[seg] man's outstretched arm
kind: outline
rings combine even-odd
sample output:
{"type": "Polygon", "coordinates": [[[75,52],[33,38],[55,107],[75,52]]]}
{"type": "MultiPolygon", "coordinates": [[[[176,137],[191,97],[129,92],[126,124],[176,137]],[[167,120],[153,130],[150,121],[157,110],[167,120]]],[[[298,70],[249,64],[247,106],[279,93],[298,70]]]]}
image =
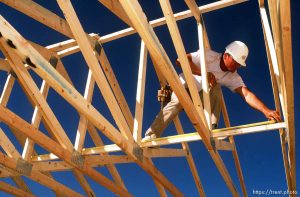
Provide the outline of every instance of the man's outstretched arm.
{"type": "Polygon", "coordinates": [[[273,119],[277,121],[277,122],[281,122],[281,118],[278,112],[270,109],[252,92],[246,87],[240,87],[234,90],[246,101],[248,105],[257,110],[261,112],[265,115],[265,117],[269,119],[273,119]]]}

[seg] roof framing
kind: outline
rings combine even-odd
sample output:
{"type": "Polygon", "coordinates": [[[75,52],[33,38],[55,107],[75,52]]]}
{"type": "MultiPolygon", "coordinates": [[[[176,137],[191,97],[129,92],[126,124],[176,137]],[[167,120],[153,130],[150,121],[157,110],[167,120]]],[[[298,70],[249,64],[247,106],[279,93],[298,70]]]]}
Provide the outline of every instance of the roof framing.
{"type": "Polygon", "coordinates": [[[132,196],[114,164],[135,163],[151,176],[161,196],[167,196],[166,190],[175,196],[185,196],[153,163],[152,159],[158,157],[186,157],[196,186],[200,196],[205,196],[205,190],[202,184],[188,143],[194,141],[202,141],[233,196],[239,196],[238,191],[218,151],[231,151],[233,156],[243,195],[248,196],[234,138],[235,135],[255,133],[270,130],[279,130],[287,183],[289,191],[296,191],[296,180],[293,76],[290,7],[290,1],[269,1],[267,9],[263,0],[258,0],[268,59],[276,109],[283,112],[284,121],[279,124],[271,121],[231,127],[224,99],[222,94],[222,112],[226,128],[211,130],[209,90],[207,82],[204,49],[210,47],[209,40],[204,25],[201,14],[244,2],[247,0],[223,0],[198,7],[196,0],[184,0],[190,10],[174,14],[169,0],[159,0],[164,17],[149,22],[138,0],[99,0],[99,6],[103,5],[128,25],[126,29],[103,36],[85,32],[79,20],[70,0],[56,0],[66,19],[61,17],[31,0],[0,0],[3,3],[23,13],[69,38],[68,40],[44,47],[27,40],[10,25],[9,20],[0,16],[0,49],[6,59],[0,59],[0,71],[9,72],[0,100],[0,120],[7,125],[24,149],[22,154],[18,152],[6,133],[0,127],[0,145],[4,152],[0,152],[0,178],[10,177],[16,184],[17,188],[0,180],[0,190],[18,196],[35,196],[21,176],[25,176],[53,190],[57,195],[78,196],[83,195],[54,180],[50,173],[71,170],[87,196],[96,196],[84,175],[88,176],[95,181],[120,196],[132,196]],[[196,132],[192,133],[184,131],[178,116],[174,121],[178,135],[161,138],[141,143],[147,60],[149,54],[161,85],[168,83],[176,94],[196,132]],[[137,32],[141,38],[141,46],[136,99],[135,114],[131,113],[125,97],[102,45],[137,32]],[[201,65],[203,77],[204,103],[201,102],[188,62],[184,45],[176,22],[193,16],[197,22],[201,65]],[[80,114],[75,142],[73,144],[47,101],[47,96],[50,89],[54,90],[80,114]],[[84,95],[75,88],[60,58],[81,52],[89,68],[84,95]],[[153,29],[164,24],[167,25],[191,93],[191,99],[181,82],[165,50],[153,29]],[[19,83],[31,103],[34,111],[30,124],[6,107],[15,82],[19,83]],[[117,128],[91,104],[95,87],[100,89],[102,95],[116,124],[117,128]],[[114,180],[111,180],[100,173],[94,168],[100,165],[106,167],[114,180]],[[92,137],[95,147],[85,148],[84,144],[87,133],[92,137]],[[35,72],[43,81],[40,90],[29,71],[35,72]],[[180,149],[166,148],[148,149],[154,146],[166,146],[178,143],[182,144],[180,149]],[[34,144],[38,144],[50,154],[38,155],[34,149],[34,144]],[[108,145],[103,142],[98,132],[104,134],[113,144],[108,145]],[[40,122],[43,122],[50,136],[45,135],[40,129],[40,122]],[[123,152],[125,155],[111,155],[112,152],[123,152]],[[268,20],[268,8],[270,14],[271,28],[268,20]],[[219,137],[228,137],[228,140],[220,140],[219,137]]]}

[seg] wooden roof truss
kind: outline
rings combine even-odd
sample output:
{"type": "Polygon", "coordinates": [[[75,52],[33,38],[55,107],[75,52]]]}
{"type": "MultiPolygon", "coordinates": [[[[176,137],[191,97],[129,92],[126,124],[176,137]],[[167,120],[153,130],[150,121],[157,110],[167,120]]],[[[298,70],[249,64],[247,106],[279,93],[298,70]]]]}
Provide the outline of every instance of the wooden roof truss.
{"type": "Polygon", "coordinates": [[[129,28],[103,36],[96,34],[87,34],[80,23],[70,0],[56,0],[65,15],[64,19],[31,0],[0,0],[3,3],[19,11],[70,38],[70,40],[44,47],[25,39],[15,28],[10,25],[9,20],[0,16],[0,48],[6,59],[0,59],[0,69],[9,73],[0,99],[0,120],[7,125],[23,148],[21,154],[0,127],[0,145],[3,150],[0,154],[0,178],[9,177],[16,183],[16,187],[1,181],[0,190],[18,196],[35,196],[21,176],[25,176],[53,190],[57,195],[78,196],[96,196],[84,175],[120,196],[131,196],[115,166],[117,164],[134,162],[151,176],[161,196],[167,196],[166,190],[175,196],[183,196],[180,190],[156,168],[151,159],[157,157],[186,157],[200,196],[206,196],[189,147],[188,142],[202,140],[219,171],[233,196],[239,196],[237,189],[220,156],[218,151],[232,151],[243,195],[248,196],[234,140],[234,135],[246,134],[270,130],[279,130],[287,183],[289,191],[296,191],[294,107],[290,9],[290,1],[269,0],[267,13],[264,0],[259,0],[259,7],[264,34],[276,109],[283,112],[284,122],[276,123],[271,121],[234,127],[230,127],[230,123],[223,97],[222,112],[227,129],[211,130],[210,110],[204,53],[204,48],[210,48],[201,14],[240,3],[246,0],[224,0],[198,7],[194,0],[185,0],[189,10],[174,14],[169,0],[159,0],[165,17],[148,22],[146,16],[137,0],[99,0],[99,6],[104,5],[127,24],[129,28]],[[174,121],[178,135],[165,137],[148,142],[141,143],[147,59],[149,53],[161,84],[169,84],[178,97],[196,131],[195,133],[185,133],[178,117],[174,121]],[[102,45],[137,32],[141,38],[141,45],[135,113],[131,112],[102,45]],[[203,76],[204,104],[200,100],[186,56],[186,53],[176,21],[189,17],[194,17],[198,25],[199,46],[203,76]],[[80,115],[76,138],[73,144],[46,100],[50,87],[54,90],[77,110],[80,115]],[[89,68],[84,96],[80,94],[75,88],[60,58],[81,52],[89,68]],[[170,60],[152,28],[167,24],[189,88],[191,97],[182,85],[170,60]],[[31,122],[27,122],[6,107],[16,81],[19,83],[33,106],[34,110],[31,122]],[[51,172],[71,170],[85,192],[81,194],[60,183],[52,177],[51,172]],[[95,86],[98,87],[118,127],[113,126],[91,103],[95,86]],[[93,168],[100,165],[106,166],[114,180],[109,179],[93,168]],[[165,148],[149,149],[148,146],[162,146],[181,142],[182,149],[165,148]],[[87,131],[95,144],[94,148],[84,148],[84,142],[87,131]],[[44,81],[39,89],[28,70],[35,72],[44,81]],[[36,143],[51,154],[38,155],[33,148],[36,143]],[[114,144],[104,144],[98,132],[102,132],[114,144]],[[39,130],[42,121],[50,135],[48,136],[39,130]],[[123,151],[126,155],[110,155],[111,152],[123,151]],[[216,138],[228,136],[228,141],[216,138]]]}

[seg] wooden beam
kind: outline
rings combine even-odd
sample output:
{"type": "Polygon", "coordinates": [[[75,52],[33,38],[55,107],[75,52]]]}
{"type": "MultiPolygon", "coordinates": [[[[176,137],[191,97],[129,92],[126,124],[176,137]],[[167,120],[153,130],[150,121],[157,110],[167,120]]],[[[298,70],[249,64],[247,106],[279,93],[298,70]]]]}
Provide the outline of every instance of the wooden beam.
{"type": "MultiPolygon", "coordinates": [[[[232,145],[233,147],[232,152],[236,168],[243,194],[243,196],[248,196],[246,187],[243,174],[242,171],[241,165],[239,159],[239,158],[235,144],[234,138],[233,136],[229,136],[229,141],[232,145]]],[[[221,104],[224,121],[226,127],[229,128],[231,127],[229,118],[225,102],[222,91],[221,93],[221,104]]]]}
{"type": "MultiPolygon", "coordinates": [[[[88,130],[90,134],[95,145],[98,146],[103,145],[103,143],[95,128],[90,125],[84,115],[80,115],[79,125],[78,128],[75,143],[75,149],[81,152],[82,152],[84,140],[84,135],[85,137],[87,128],[89,128],[88,130]]],[[[92,102],[93,93],[95,84],[95,80],[92,76],[92,73],[90,69],[88,75],[88,76],[84,97],[88,103],[92,102]]],[[[124,189],[127,190],[127,189],[123,181],[116,168],[113,164],[107,164],[106,166],[108,169],[113,178],[117,185],[118,185],[124,189]]],[[[105,155],[107,154],[103,154],[101,155],[105,155]]]]}
{"type": "Polygon", "coordinates": [[[180,61],[181,67],[183,71],[187,84],[189,90],[196,110],[197,110],[198,115],[199,114],[203,124],[208,128],[207,123],[205,120],[205,118],[203,110],[203,106],[201,101],[200,98],[194,77],[191,70],[189,62],[186,55],[187,54],[184,47],[178,27],[175,20],[171,6],[169,0],[159,0],[160,4],[163,11],[172,40],[176,51],[180,61]]]}
{"type": "MultiPolygon", "coordinates": [[[[237,4],[248,1],[249,0],[221,0],[223,1],[219,1],[198,7],[201,13],[205,13],[220,9],[237,4]]],[[[106,35],[102,36],[98,36],[98,39],[102,44],[108,42],[134,34],[137,31],[133,28],[131,27],[126,29],[125,29],[106,35]]],[[[63,56],[72,54],[79,51],[79,47],[74,47],[77,43],[76,42],[76,41],[72,39],[70,40],[65,41],[49,46],[51,50],[58,52],[73,47],[71,50],[66,50],[63,56]]],[[[193,16],[190,10],[185,11],[174,14],[176,21],[178,20],[182,20],[193,16]]],[[[167,24],[166,23],[166,21],[164,17],[163,18],[159,18],[151,21],[149,22],[152,26],[153,28],[167,24]]],[[[96,33],[89,36],[96,37],[97,37],[96,33]]]]}
{"type": "MultiPolygon", "coordinates": [[[[205,13],[220,9],[237,4],[248,1],[249,0],[221,0],[223,1],[219,1],[198,7],[201,13],[205,13]]],[[[100,40],[101,43],[104,43],[130,35],[136,33],[136,30],[133,28],[128,28],[101,37],[100,40]]],[[[185,11],[174,14],[176,21],[178,20],[182,20],[193,16],[190,10],[185,11]]],[[[166,19],[163,17],[151,21],[149,22],[152,27],[154,28],[166,24],[166,19]]]]}
{"type": "Polygon", "coordinates": [[[146,78],[147,62],[147,58],[148,54],[147,49],[143,41],[141,41],[140,55],[139,64],[138,77],[137,86],[136,97],[135,114],[134,118],[133,135],[135,141],[139,144],[140,144],[142,136],[142,124],[143,118],[144,102],[145,88],[146,78]]]}
{"type": "MultiPolygon", "coordinates": [[[[75,141],[74,146],[75,150],[76,150],[80,152],[82,151],[84,145],[85,135],[86,137],[87,124],[88,122],[85,116],[81,115],[80,116],[77,132],[75,141]]],[[[94,77],[93,79],[91,70],[89,70],[86,85],[84,94],[84,98],[85,100],[86,98],[87,102],[91,103],[95,82],[94,77]]]]}
{"type": "Polygon", "coordinates": [[[6,106],[7,104],[12,91],[13,86],[15,81],[15,77],[11,74],[9,74],[6,80],[1,96],[0,100],[0,104],[6,106]]]}
{"type": "Polygon", "coordinates": [[[286,115],[285,117],[287,122],[288,142],[288,153],[290,165],[290,173],[291,179],[292,191],[296,191],[296,158],[295,134],[294,99],[294,94],[293,73],[292,52],[291,29],[291,25],[290,0],[288,0],[283,2],[279,1],[280,25],[281,37],[282,45],[282,52],[281,50],[283,60],[284,76],[286,100],[285,99],[286,107],[286,115]]]}
{"type": "Polygon", "coordinates": [[[205,144],[209,146],[209,139],[207,135],[205,126],[198,123],[201,122],[200,118],[197,114],[196,110],[192,107],[193,105],[185,89],[182,85],[175,70],[174,69],[171,62],[166,54],[164,50],[159,43],[160,43],[153,30],[148,23],[146,19],[140,6],[137,1],[129,2],[121,0],[121,3],[126,11],[128,15],[132,20],[135,27],[140,34],[144,41],[149,51],[157,62],[159,68],[161,72],[166,78],[179,99],[182,105],[187,112],[187,114],[191,120],[192,123],[201,130],[202,130],[201,135],[205,136],[204,138],[205,144]]]}
{"type": "Polygon", "coordinates": [[[1,181],[0,182],[0,190],[15,196],[22,197],[34,197],[34,195],[30,193],[24,191],[9,184],[5,182],[1,181]]]}
{"type": "Polygon", "coordinates": [[[194,1],[196,0],[185,0],[185,2],[191,11],[192,14],[195,19],[196,19],[197,23],[199,23],[201,19],[201,15],[200,17],[201,14],[196,2],[194,1]]]}
{"type": "MultiPolygon", "coordinates": [[[[148,53],[147,49],[143,40],[141,42],[139,65],[138,78],[136,96],[136,103],[135,114],[133,132],[133,137],[135,141],[139,144],[140,144],[142,136],[142,129],[143,117],[144,101],[145,85],[146,79],[147,59],[148,53]]],[[[166,192],[164,188],[159,182],[154,179],[153,180],[155,185],[159,193],[159,195],[163,197],[166,196],[166,192]]],[[[149,157],[148,160],[150,164],[154,165],[151,159],[149,157]]],[[[144,157],[146,153],[144,149],[143,151],[144,157]]],[[[158,77],[160,77],[159,74],[158,72],[158,77]]]]}
{"type": "Polygon", "coordinates": [[[145,157],[151,157],[149,158],[156,157],[154,158],[160,157],[186,157],[188,153],[187,152],[187,151],[182,149],[166,148],[158,148],[160,149],[152,148],[146,148],[148,149],[144,149],[144,153],[145,157]]]}
{"type": "MultiPolygon", "coordinates": [[[[276,81],[276,77],[274,71],[271,58],[270,51],[267,41],[266,37],[266,33],[264,31],[264,37],[268,61],[270,73],[272,84],[273,93],[276,110],[277,111],[281,114],[281,112],[278,86],[276,81]]],[[[287,184],[289,191],[292,191],[290,172],[289,162],[288,160],[286,146],[286,131],[283,129],[279,129],[280,140],[281,144],[282,154],[284,163],[286,179],[287,184]]],[[[279,35],[278,32],[279,31],[278,26],[278,21],[273,19],[277,18],[276,17],[276,6],[273,2],[269,2],[269,12],[271,17],[273,36],[274,34],[275,46],[275,51],[278,47],[276,43],[276,40],[279,35]]],[[[276,52],[277,56],[280,56],[280,53],[276,52]]],[[[261,7],[265,3],[260,3],[261,7]]],[[[280,62],[278,62],[280,68],[280,62]]],[[[280,59],[282,58],[277,58],[280,59]]]]}
{"type": "Polygon", "coordinates": [[[132,133],[133,127],[133,116],[127,103],[123,93],[120,86],[114,73],[111,65],[105,52],[103,48],[102,48],[100,54],[96,53],[95,54],[98,60],[99,60],[105,75],[112,90],[114,94],[116,101],[118,104],[122,112],[130,130],[132,133]]]}
{"type": "Polygon", "coordinates": [[[35,2],[31,0],[17,0],[19,1],[13,0],[0,0],[0,2],[1,2],[19,11],[26,15],[55,30],[65,35],[70,38],[74,37],[73,36],[71,31],[66,21],[60,18],[59,16],[45,8],[35,2]]]}
{"type": "MultiPolygon", "coordinates": [[[[127,189],[117,169],[115,165],[111,164],[106,164],[108,165],[105,165],[112,176],[114,181],[116,182],[116,184],[122,187],[126,190],[128,190],[127,189]]],[[[93,141],[96,146],[103,146],[104,144],[99,135],[98,132],[94,126],[89,123],[88,126],[88,131],[93,141]]],[[[100,153],[101,156],[105,155],[109,155],[106,153],[100,153]]]]}
{"type": "Polygon", "coordinates": [[[0,70],[9,72],[11,69],[7,61],[1,58],[0,59],[0,70]]]}
{"type": "MultiPolygon", "coordinates": [[[[85,158],[84,166],[93,167],[99,167],[113,164],[130,163],[135,162],[128,156],[124,155],[119,156],[113,155],[95,155],[97,156],[92,155],[90,156],[83,157],[85,158]]],[[[33,170],[44,172],[49,172],[66,171],[74,169],[74,167],[70,166],[70,165],[63,161],[39,161],[33,163],[33,170]]]]}
{"type": "MultiPolygon", "coordinates": [[[[212,135],[213,138],[225,137],[237,135],[241,135],[253,133],[262,132],[272,130],[277,130],[281,128],[285,128],[285,123],[283,122],[281,123],[275,123],[264,125],[249,127],[247,128],[229,129],[225,131],[214,133],[212,135]]],[[[151,141],[146,141],[142,143],[141,142],[141,147],[150,147],[167,145],[185,142],[190,142],[194,141],[203,140],[202,139],[197,132],[193,132],[195,133],[190,133],[179,135],[170,136],[161,138],[158,138],[151,141]]]]}
{"type": "Polygon", "coordinates": [[[212,127],[211,118],[211,109],[210,96],[210,92],[209,88],[207,70],[206,65],[205,54],[204,35],[204,29],[203,25],[200,20],[200,22],[197,25],[198,32],[199,46],[200,58],[201,76],[203,96],[204,109],[204,113],[206,120],[207,126],[208,124],[208,128],[211,132],[212,127]]]}
{"type": "MultiPolygon", "coordinates": [[[[217,129],[215,133],[214,131],[212,136],[213,138],[226,137],[237,135],[242,135],[273,130],[277,130],[285,127],[285,122],[279,123],[272,123],[266,124],[266,122],[261,122],[264,124],[258,123],[254,126],[249,127],[249,126],[236,127],[232,127],[223,129],[217,129]]],[[[189,133],[171,136],[159,138],[141,143],[141,147],[145,148],[148,147],[160,146],[181,143],[186,142],[190,142],[202,140],[202,139],[197,132],[189,133]]],[[[115,144],[110,145],[100,146],[96,147],[88,148],[83,149],[82,154],[85,155],[90,155],[103,153],[116,152],[123,150],[115,144]]],[[[47,154],[45,155],[41,155],[33,156],[31,161],[41,161],[54,160],[59,158],[53,154],[47,154]]]]}
{"type": "Polygon", "coordinates": [[[106,153],[113,152],[117,152],[123,150],[120,147],[115,144],[110,144],[112,145],[98,146],[100,147],[85,148],[82,150],[82,154],[85,155],[95,154],[106,153]]]}
{"type": "MultiPolygon", "coordinates": [[[[198,192],[201,197],[205,197],[205,192],[202,184],[200,178],[197,168],[195,163],[191,152],[189,147],[188,143],[184,142],[182,144],[182,148],[187,151],[188,154],[186,156],[187,161],[189,165],[192,175],[194,179],[195,184],[197,188],[198,192]]],[[[182,125],[178,116],[174,119],[174,122],[177,132],[179,135],[184,134],[184,132],[182,126],[182,125]]]]}
{"type": "MultiPolygon", "coordinates": [[[[27,138],[25,142],[23,151],[22,156],[22,158],[28,161],[32,155],[34,150],[34,142],[27,138]]],[[[40,110],[42,110],[37,106],[34,107],[34,112],[33,114],[31,123],[37,128],[39,128],[40,123],[42,118],[42,114],[40,110]]],[[[46,99],[48,94],[49,88],[49,87],[43,79],[43,81],[40,90],[41,93],[44,97],[46,99]]]]}
{"type": "Polygon", "coordinates": [[[102,166],[110,164],[116,164],[127,163],[131,163],[135,161],[127,155],[102,155],[98,156],[98,155],[96,156],[87,156],[85,162],[85,166],[102,166]]]}
{"type": "MultiPolygon", "coordinates": [[[[284,28],[280,29],[281,25],[280,15],[279,2],[273,1],[269,2],[270,16],[272,24],[274,40],[275,44],[273,42],[270,28],[267,16],[266,11],[262,3],[260,8],[264,33],[266,41],[266,47],[270,54],[271,66],[275,67],[274,71],[275,73],[277,84],[280,94],[280,100],[282,104],[282,107],[286,123],[287,121],[287,132],[289,132],[291,126],[292,139],[291,144],[295,143],[294,140],[294,108],[293,85],[292,56],[291,40],[290,25],[290,9],[289,0],[283,9],[285,9],[283,19],[286,23],[284,28]],[[283,39],[285,39],[286,45],[284,45],[288,48],[283,49],[283,44],[282,46],[283,39]],[[288,77],[284,69],[289,66],[288,77]],[[284,55],[287,60],[287,65],[283,66],[285,64],[284,59],[284,55]],[[291,115],[288,119],[288,113],[291,113],[291,115]],[[284,38],[280,37],[285,34],[284,38]],[[284,50],[288,51],[286,54],[284,50]],[[289,108],[286,106],[289,104],[289,108]]],[[[291,154],[292,156],[288,158],[286,156],[285,144],[282,138],[282,130],[280,133],[282,145],[281,144],[286,174],[287,183],[290,191],[294,191],[296,186],[295,183],[295,166],[295,158],[294,160],[295,155],[294,151],[295,147],[289,148],[288,154],[291,154]],[[290,159],[289,163],[285,160],[290,159]],[[294,172],[292,172],[292,168],[294,168],[294,172]]]]}
{"type": "Polygon", "coordinates": [[[278,56],[276,54],[274,43],[273,41],[269,23],[266,11],[267,10],[263,7],[259,7],[260,11],[263,28],[263,30],[266,40],[267,46],[269,50],[270,54],[270,60],[271,58],[273,68],[276,78],[277,85],[279,89],[279,96],[281,104],[284,114],[285,114],[284,90],[283,89],[284,83],[282,79],[283,74],[284,75],[282,70],[280,67],[279,62],[277,59],[278,56]]]}

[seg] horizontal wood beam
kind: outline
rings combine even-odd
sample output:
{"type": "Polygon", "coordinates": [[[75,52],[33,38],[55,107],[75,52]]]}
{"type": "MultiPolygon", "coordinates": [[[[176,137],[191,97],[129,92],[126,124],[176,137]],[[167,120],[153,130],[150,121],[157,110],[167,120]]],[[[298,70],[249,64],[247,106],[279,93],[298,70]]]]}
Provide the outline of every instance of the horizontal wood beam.
{"type": "MultiPolygon", "coordinates": [[[[79,47],[78,46],[76,47],[77,44],[75,40],[71,39],[71,40],[64,41],[47,47],[50,47],[48,48],[59,53],[65,50],[65,51],[66,52],[59,54],[64,56],[72,54],[79,51],[79,47]],[[72,50],[67,50],[66,49],[73,47],[72,50]],[[68,54],[64,54],[67,52],[68,52],[68,54]]],[[[137,31],[133,28],[131,27],[113,33],[102,36],[98,36],[97,34],[90,34],[90,36],[97,38],[102,44],[121,38],[134,34],[137,31]]],[[[219,1],[202,6],[198,7],[201,13],[205,13],[220,9],[237,4],[248,1],[249,0],[223,0],[219,1]]],[[[182,12],[176,13],[174,15],[176,21],[181,20],[192,17],[193,16],[190,10],[187,10],[182,12]]],[[[165,17],[163,17],[151,21],[149,22],[152,26],[153,28],[161,26],[166,24],[166,20],[165,17]]]]}
{"type": "MultiPolygon", "coordinates": [[[[280,123],[276,123],[266,124],[266,122],[261,122],[265,125],[260,125],[261,123],[252,124],[255,126],[250,127],[244,126],[246,125],[213,130],[212,137],[216,138],[221,137],[227,137],[237,135],[241,135],[254,133],[281,129],[286,127],[284,122],[280,123]]],[[[174,144],[185,142],[190,142],[202,140],[198,133],[194,132],[195,133],[189,133],[171,136],[160,138],[150,141],[143,142],[140,146],[145,148],[149,147],[174,144]]],[[[85,148],[81,151],[83,155],[90,155],[103,153],[118,152],[123,150],[115,144],[107,145],[89,148],[85,148]]],[[[32,157],[32,161],[41,161],[54,160],[59,158],[51,153],[52,154],[38,155],[32,157]]]]}
{"type": "MultiPolygon", "coordinates": [[[[273,123],[273,124],[257,126],[246,128],[229,129],[221,132],[213,132],[212,137],[214,138],[223,137],[227,137],[237,135],[241,135],[254,133],[267,131],[272,130],[276,130],[287,127],[285,126],[287,125],[284,122],[280,123],[273,123]]],[[[158,138],[154,140],[150,141],[147,141],[141,144],[141,147],[145,147],[158,146],[174,144],[185,142],[190,142],[195,141],[202,140],[198,133],[194,132],[195,133],[189,133],[180,135],[176,135],[162,138],[158,138]]]]}
{"type": "MultiPolygon", "coordinates": [[[[249,0],[221,0],[216,2],[205,5],[198,7],[201,13],[205,13],[220,9],[237,4],[248,1],[249,0]]],[[[128,28],[100,37],[100,39],[99,39],[101,43],[104,43],[117,39],[136,33],[136,30],[133,28],[128,28]]],[[[181,20],[192,17],[193,15],[191,11],[187,10],[185,11],[174,14],[176,21],[181,20]]],[[[166,20],[165,17],[163,17],[150,21],[149,23],[153,28],[164,25],[166,24],[166,20]]]]}
{"type": "Polygon", "coordinates": [[[32,18],[56,31],[57,31],[70,38],[73,38],[73,36],[69,26],[67,22],[54,13],[43,7],[37,3],[31,0],[0,0],[0,2],[1,2],[15,9],[32,18]]]}
{"type": "Polygon", "coordinates": [[[24,191],[9,184],[3,181],[0,181],[0,190],[15,196],[22,197],[34,197],[35,195],[29,193],[24,191]]]}
{"type": "MultiPolygon", "coordinates": [[[[125,155],[118,156],[114,155],[101,155],[103,156],[95,155],[90,155],[92,156],[88,156],[84,157],[85,163],[84,161],[84,166],[95,167],[103,166],[106,165],[111,164],[130,163],[135,162],[129,156],[125,155]]],[[[33,170],[35,170],[43,172],[49,172],[66,171],[74,169],[74,167],[70,166],[70,165],[63,161],[39,161],[33,163],[33,170]]]]}
{"type": "Polygon", "coordinates": [[[155,158],[166,157],[186,157],[188,153],[187,152],[187,151],[182,149],[166,148],[146,148],[148,149],[144,149],[144,153],[145,157],[155,158]]]}

